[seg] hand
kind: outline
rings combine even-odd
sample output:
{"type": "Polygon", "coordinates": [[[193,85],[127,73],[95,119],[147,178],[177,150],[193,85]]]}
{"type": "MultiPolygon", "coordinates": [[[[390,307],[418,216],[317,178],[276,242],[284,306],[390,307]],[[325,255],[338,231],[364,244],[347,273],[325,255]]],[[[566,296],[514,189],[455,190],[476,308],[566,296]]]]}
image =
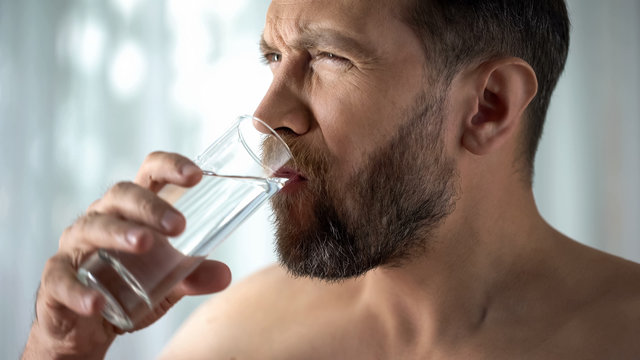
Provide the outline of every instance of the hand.
{"type": "MultiPolygon", "coordinates": [[[[185,218],[156,194],[165,184],[170,183],[187,187],[197,184],[203,176],[200,169],[188,159],[176,154],[156,152],[149,155],[142,165],[133,183],[124,182],[114,185],[103,197],[92,204],[85,215],[81,217],[61,235],[58,251],[47,263],[43,272],[36,304],[36,316],[23,357],[36,359],[61,357],[89,359],[104,357],[109,346],[122,331],[102,318],[100,312],[105,303],[103,296],[98,292],[82,285],[76,278],[78,268],[88,256],[100,248],[142,253],[149,249],[154,241],[165,241],[166,237],[178,235],[185,229],[185,218]]],[[[166,313],[169,308],[185,295],[206,294],[222,290],[230,283],[231,275],[227,266],[220,262],[205,260],[193,273],[175,287],[144,322],[131,331],[148,326],[166,313]]]]}

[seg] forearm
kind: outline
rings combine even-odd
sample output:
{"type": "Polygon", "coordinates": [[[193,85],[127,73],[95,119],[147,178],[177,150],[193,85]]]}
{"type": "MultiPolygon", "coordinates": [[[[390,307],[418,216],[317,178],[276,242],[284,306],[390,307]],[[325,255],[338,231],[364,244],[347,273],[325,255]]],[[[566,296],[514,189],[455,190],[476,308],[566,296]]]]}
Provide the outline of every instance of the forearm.
{"type": "Polygon", "coordinates": [[[54,339],[41,328],[36,320],[33,324],[24,350],[21,359],[24,360],[39,360],[43,359],[70,360],[78,359],[89,360],[93,360],[104,359],[107,351],[115,337],[111,338],[104,344],[93,346],[87,346],[84,344],[78,344],[67,337],[60,339],[54,339]]]}

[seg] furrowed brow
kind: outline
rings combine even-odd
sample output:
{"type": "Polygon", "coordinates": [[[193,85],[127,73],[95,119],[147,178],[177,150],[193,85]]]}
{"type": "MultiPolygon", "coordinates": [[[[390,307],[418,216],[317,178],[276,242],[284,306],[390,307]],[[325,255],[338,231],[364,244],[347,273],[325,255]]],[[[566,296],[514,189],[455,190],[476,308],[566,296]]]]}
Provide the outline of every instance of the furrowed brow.
{"type": "Polygon", "coordinates": [[[269,44],[267,42],[264,37],[264,33],[261,37],[259,44],[260,50],[263,54],[273,53],[274,52],[278,52],[278,50],[269,44]]]}
{"type": "Polygon", "coordinates": [[[376,53],[371,47],[364,43],[339,31],[328,28],[320,28],[316,29],[306,29],[299,38],[296,45],[302,48],[307,49],[319,48],[334,49],[348,54],[352,54],[363,60],[370,60],[376,58],[376,53]]]}
{"type": "MultiPolygon", "coordinates": [[[[327,28],[317,29],[311,29],[307,28],[302,31],[299,37],[297,37],[291,45],[294,48],[302,50],[318,49],[318,48],[338,51],[355,56],[364,61],[377,59],[377,52],[366,44],[337,30],[327,28]]],[[[260,41],[260,49],[264,54],[276,52],[281,52],[277,48],[268,43],[263,34],[260,41]]]]}

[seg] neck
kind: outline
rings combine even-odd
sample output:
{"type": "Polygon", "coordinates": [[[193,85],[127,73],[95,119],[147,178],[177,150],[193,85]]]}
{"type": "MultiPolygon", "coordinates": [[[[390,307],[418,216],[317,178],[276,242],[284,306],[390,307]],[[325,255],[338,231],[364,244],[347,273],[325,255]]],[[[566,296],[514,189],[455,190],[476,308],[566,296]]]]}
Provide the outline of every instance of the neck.
{"type": "Polygon", "coordinates": [[[531,189],[518,182],[514,182],[511,189],[496,186],[496,191],[467,191],[456,204],[456,209],[436,231],[425,253],[415,257],[399,267],[378,268],[365,277],[365,303],[378,311],[391,334],[400,334],[404,343],[419,340],[420,345],[428,338],[432,348],[435,343],[453,343],[481,331],[494,319],[504,318],[505,312],[518,311],[522,302],[528,300],[514,297],[525,297],[535,293],[534,289],[525,290],[521,287],[539,283],[527,277],[546,277],[540,273],[551,268],[545,255],[548,249],[560,236],[543,221],[537,210],[531,189]],[[466,194],[481,194],[475,197],[466,194]]]}

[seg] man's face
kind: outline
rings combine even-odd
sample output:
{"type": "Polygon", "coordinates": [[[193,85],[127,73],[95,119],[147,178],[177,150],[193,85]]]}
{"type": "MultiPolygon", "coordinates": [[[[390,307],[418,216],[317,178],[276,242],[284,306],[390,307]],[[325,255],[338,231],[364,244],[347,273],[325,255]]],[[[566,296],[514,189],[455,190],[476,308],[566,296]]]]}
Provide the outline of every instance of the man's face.
{"type": "Polygon", "coordinates": [[[274,0],[269,8],[262,47],[274,75],[273,83],[255,115],[279,130],[292,149],[297,165],[294,171],[298,174],[273,200],[278,236],[278,249],[282,261],[293,273],[332,279],[359,275],[376,266],[396,263],[425,246],[431,231],[453,208],[455,170],[444,153],[443,126],[444,90],[429,89],[425,81],[425,58],[419,39],[401,20],[397,2],[362,0],[356,1],[317,0],[295,1],[274,0]]]}

